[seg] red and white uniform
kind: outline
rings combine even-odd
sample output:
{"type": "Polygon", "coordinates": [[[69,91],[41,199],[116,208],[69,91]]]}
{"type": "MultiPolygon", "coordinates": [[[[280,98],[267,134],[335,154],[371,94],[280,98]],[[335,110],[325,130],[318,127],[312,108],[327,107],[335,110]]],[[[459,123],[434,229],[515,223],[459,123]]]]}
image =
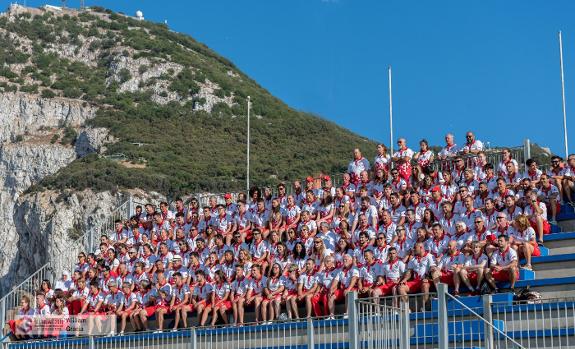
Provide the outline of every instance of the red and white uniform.
{"type": "Polygon", "coordinates": [[[407,266],[408,269],[413,271],[415,279],[424,279],[430,270],[431,267],[436,266],[435,259],[431,254],[426,252],[423,256],[415,256],[411,258],[407,266]]]}
{"type": "Polygon", "coordinates": [[[218,232],[219,233],[225,233],[232,224],[233,220],[233,216],[226,214],[222,215],[219,215],[214,218],[214,225],[215,225],[218,232]]]}
{"type": "Polygon", "coordinates": [[[431,150],[427,150],[427,151],[423,153],[420,150],[419,155],[417,161],[418,165],[419,165],[424,168],[428,166],[429,166],[430,163],[433,156],[433,152],[431,150]]]}
{"type": "Polygon", "coordinates": [[[403,261],[398,258],[394,261],[388,261],[382,265],[383,274],[385,277],[387,282],[392,282],[397,283],[401,277],[405,272],[405,265],[403,261]]]}
{"type": "Polygon", "coordinates": [[[397,225],[393,222],[391,222],[387,225],[381,224],[378,231],[379,234],[385,234],[386,239],[386,243],[391,243],[392,239],[395,237],[396,233],[397,225]]]}
{"type": "Polygon", "coordinates": [[[97,294],[90,293],[87,299],[88,305],[89,303],[87,310],[90,312],[94,311],[97,304],[103,301],[104,301],[104,296],[102,292],[95,293],[97,294]]]}
{"type": "Polygon", "coordinates": [[[477,266],[484,267],[487,265],[488,261],[488,257],[484,254],[483,253],[478,257],[473,256],[475,255],[470,255],[466,257],[464,263],[462,264],[466,267],[475,267],[477,266]]]}
{"type": "Polygon", "coordinates": [[[236,297],[241,296],[245,296],[247,293],[248,289],[250,286],[251,282],[248,278],[244,277],[240,278],[242,279],[237,278],[233,281],[231,285],[231,289],[236,297]]]}
{"type": "Polygon", "coordinates": [[[453,145],[445,145],[438,154],[438,155],[442,157],[446,157],[455,156],[459,151],[459,149],[456,144],[451,144],[453,145]]]}
{"type": "Polygon", "coordinates": [[[203,285],[197,284],[196,285],[193,292],[193,296],[197,297],[200,300],[209,300],[209,295],[211,294],[212,290],[212,286],[206,282],[203,285]]]}
{"type": "Polygon", "coordinates": [[[286,206],[284,210],[282,212],[285,219],[287,225],[290,225],[294,223],[296,218],[298,214],[301,214],[301,210],[298,206],[294,204],[293,206],[286,206]]]}
{"type": "Polygon", "coordinates": [[[426,251],[430,252],[433,256],[438,257],[446,252],[450,241],[450,237],[445,234],[440,239],[432,238],[428,239],[426,242],[425,247],[426,251]]]}
{"type": "Polygon", "coordinates": [[[390,159],[389,155],[385,154],[383,155],[376,155],[374,161],[374,165],[376,169],[382,169],[387,172],[389,168],[390,159]]]}
{"type": "Polygon", "coordinates": [[[476,151],[483,151],[484,147],[483,143],[482,142],[478,140],[475,140],[471,143],[467,143],[462,147],[461,151],[469,151],[467,152],[476,151]]]}
{"type": "Polygon", "coordinates": [[[252,223],[258,228],[264,228],[266,225],[269,219],[269,211],[265,210],[263,211],[259,211],[252,214],[251,219],[252,223]]]}
{"type": "Polygon", "coordinates": [[[317,273],[317,281],[324,289],[329,290],[332,283],[335,278],[336,280],[340,271],[337,269],[327,270],[327,269],[317,273]]]}
{"type": "Polygon", "coordinates": [[[258,279],[252,278],[249,288],[250,289],[256,294],[262,294],[264,288],[266,287],[267,283],[267,277],[261,275],[260,279],[258,279]]]}
{"type": "Polygon", "coordinates": [[[445,271],[453,272],[455,266],[458,265],[463,265],[465,261],[465,255],[461,254],[458,250],[454,255],[445,254],[442,258],[438,265],[442,272],[447,272],[445,271]]]}
{"type": "Polygon", "coordinates": [[[351,161],[348,166],[348,171],[346,171],[352,175],[352,177],[359,178],[362,171],[369,171],[370,169],[370,165],[368,160],[363,157],[360,159],[351,161]]]}
{"type": "Polygon", "coordinates": [[[387,260],[388,253],[390,246],[386,244],[383,246],[373,246],[374,257],[378,262],[383,263],[387,260]]]}
{"type": "Polygon", "coordinates": [[[350,286],[352,278],[355,277],[359,277],[359,270],[357,267],[353,266],[350,269],[346,270],[343,268],[340,270],[337,276],[337,279],[340,283],[340,288],[347,288],[350,286]]]}
{"type": "Polygon", "coordinates": [[[402,217],[405,217],[406,208],[402,205],[400,205],[396,207],[391,207],[390,212],[391,217],[392,221],[396,224],[400,221],[402,217]]]}
{"type": "Polygon", "coordinates": [[[250,252],[253,258],[257,258],[258,259],[263,257],[270,250],[268,242],[262,239],[261,241],[257,242],[254,240],[251,245],[250,248],[250,252]]]}
{"type": "Polygon", "coordinates": [[[377,280],[377,276],[383,276],[384,274],[383,268],[381,263],[375,260],[371,265],[365,264],[360,270],[360,278],[363,286],[368,287],[372,286],[377,280]]]}

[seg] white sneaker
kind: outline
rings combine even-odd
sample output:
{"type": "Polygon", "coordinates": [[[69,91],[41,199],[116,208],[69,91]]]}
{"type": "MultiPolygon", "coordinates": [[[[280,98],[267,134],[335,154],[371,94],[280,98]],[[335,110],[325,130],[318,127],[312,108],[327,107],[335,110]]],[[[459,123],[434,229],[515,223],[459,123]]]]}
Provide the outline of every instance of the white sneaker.
{"type": "Polygon", "coordinates": [[[177,329],[171,329],[170,332],[176,332],[179,330],[177,329]]]}
{"type": "Polygon", "coordinates": [[[118,333],[120,334],[118,335],[123,336],[124,335],[124,331],[122,331],[118,333]]]}
{"type": "Polygon", "coordinates": [[[107,335],[110,336],[114,336],[115,335],[115,331],[111,330],[113,331],[109,331],[111,332],[107,335]]]}
{"type": "Polygon", "coordinates": [[[344,314],[343,318],[346,319],[348,319],[349,315],[348,317],[348,314],[344,314]]]}
{"type": "Polygon", "coordinates": [[[157,330],[153,332],[155,334],[164,332],[161,330],[157,330]]]}
{"type": "Polygon", "coordinates": [[[326,319],[329,320],[335,320],[335,317],[334,316],[330,316],[326,319]]]}

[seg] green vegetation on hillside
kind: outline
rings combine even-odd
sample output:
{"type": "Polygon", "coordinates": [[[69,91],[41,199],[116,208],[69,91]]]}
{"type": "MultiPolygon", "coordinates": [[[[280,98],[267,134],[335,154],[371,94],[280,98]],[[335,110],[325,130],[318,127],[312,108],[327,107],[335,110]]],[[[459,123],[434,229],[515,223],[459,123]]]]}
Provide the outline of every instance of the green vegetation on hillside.
{"type": "MultiPolygon", "coordinates": [[[[6,78],[0,84],[1,90],[40,94],[44,98],[63,97],[80,99],[100,107],[95,118],[88,123],[94,126],[108,128],[119,141],[107,146],[107,155],[122,154],[133,163],[145,162],[145,168],[130,168],[106,157],[93,155],[78,160],[42,182],[34,188],[109,190],[119,188],[139,187],[173,195],[201,190],[217,191],[243,189],[245,185],[245,156],[247,96],[252,96],[252,119],[251,178],[253,183],[272,184],[280,180],[291,180],[321,171],[335,173],[343,171],[354,147],[360,147],[371,159],[375,149],[374,143],[318,117],[291,109],[241,72],[230,62],[188,36],[173,32],[163,25],[140,21],[102,9],[96,9],[97,13],[82,12],[77,16],[46,14],[35,16],[25,13],[12,22],[0,17],[0,27],[26,40],[13,40],[7,35],[0,35],[0,76],[6,78]],[[117,72],[118,81],[110,81],[113,64],[121,55],[131,59],[146,58],[152,65],[170,61],[183,67],[180,72],[169,70],[161,76],[140,83],[137,93],[120,92],[119,86],[133,77],[126,68],[117,72]],[[98,55],[94,66],[88,66],[79,59],[65,58],[55,52],[53,45],[70,45],[78,55],[82,48],[98,55]],[[198,96],[200,86],[208,81],[219,86],[213,93],[216,97],[233,99],[233,104],[217,102],[209,113],[202,110],[206,100],[198,96]],[[163,105],[152,102],[154,84],[165,79],[167,88],[157,94],[162,97],[175,92],[180,98],[163,105]],[[21,72],[10,68],[19,63],[27,65],[21,72]],[[25,41],[33,43],[30,51],[25,48],[25,41]],[[101,19],[104,13],[110,20],[101,19]]],[[[71,144],[77,135],[67,128],[61,143],[71,144]]],[[[142,75],[151,68],[142,64],[137,70],[142,75]]]]}

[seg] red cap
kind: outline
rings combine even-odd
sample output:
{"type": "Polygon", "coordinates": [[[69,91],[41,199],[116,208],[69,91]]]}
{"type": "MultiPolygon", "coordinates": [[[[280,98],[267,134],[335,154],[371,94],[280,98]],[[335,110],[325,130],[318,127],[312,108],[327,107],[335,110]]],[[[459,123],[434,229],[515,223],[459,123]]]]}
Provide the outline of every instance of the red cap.
{"type": "Polygon", "coordinates": [[[232,197],[231,193],[227,193],[224,195],[224,199],[231,199],[232,197]]]}
{"type": "Polygon", "coordinates": [[[326,181],[330,181],[331,179],[329,175],[326,175],[322,178],[326,181]]]}
{"type": "Polygon", "coordinates": [[[433,187],[431,191],[433,192],[437,192],[441,190],[439,186],[434,186],[436,187],[433,187]]]}
{"type": "Polygon", "coordinates": [[[313,182],[314,181],[313,177],[309,176],[306,178],[306,182],[313,182]]]}

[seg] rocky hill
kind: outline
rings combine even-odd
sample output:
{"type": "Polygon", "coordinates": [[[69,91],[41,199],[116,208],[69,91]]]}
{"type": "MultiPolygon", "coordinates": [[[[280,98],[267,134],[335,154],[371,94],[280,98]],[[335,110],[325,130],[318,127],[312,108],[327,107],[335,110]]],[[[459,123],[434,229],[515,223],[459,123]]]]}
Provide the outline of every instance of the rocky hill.
{"type": "Polygon", "coordinates": [[[173,32],[167,27],[98,8],[78,10],[49,7],[35,8],[12,5],[0,17],[0,208],[0,296],[9,287],[55,256],[56,269],[61,270],[71,265],[77,252],[83,248],[83,234],[103,220],[117,203],[117,191],[139,188],[146,192],[156,191],[171,196],[192,192],[243,189],[245,181],[245,154],[247,95],[252,101],[251,135],[252,183],[273,184],[280,180],[291,180],[322,170],[329,173],[340,172],[354,147],[360,146],[371,157],[376,144],[321,118],[292,109],[266,91],[227,60],[188,36],[173,32]]]}

